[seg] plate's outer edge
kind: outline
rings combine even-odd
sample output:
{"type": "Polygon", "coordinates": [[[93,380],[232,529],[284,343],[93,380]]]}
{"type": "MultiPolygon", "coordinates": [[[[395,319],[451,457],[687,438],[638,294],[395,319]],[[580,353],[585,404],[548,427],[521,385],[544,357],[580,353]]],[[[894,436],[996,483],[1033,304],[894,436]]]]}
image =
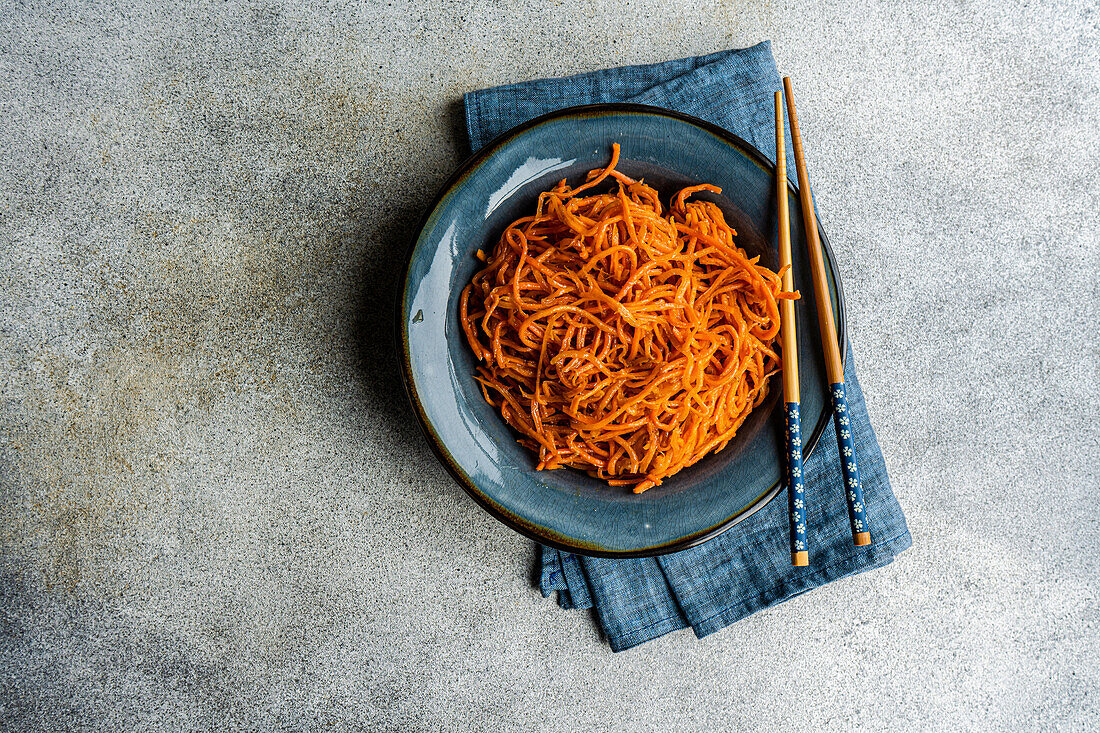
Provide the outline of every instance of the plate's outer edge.
{"type": "MultiPolygon", "coordinates": [[[[612,114],[646,114],[676,119],[696,126],[724,140],[774,176],[776,166],[754,146],[727,130],[687,114],[654,106],[629,103],[611,103],[569,107],[534,118],[503,133],[469,156],[442,185],[423,215],[407,248],[404,267],[394,305],[396,349],[401,353],[401,376],[408,397],[416,415],[418,424],[438,460],[466,492],[485,510],[512,529],[542,544],[567,552],[602,558],[632,558],[657,556],[691,548],[710,540],[751,516],[768,504],[785,486],[782,478],[742,510],[713,526],[671,542],[635,550],[609,550],[600,546],[579,543],[541,526],[531,523],[507,510],[485,494],[464,475],[432,429],[413,382],[406,320],[403,316],[405,295],[414,251],[428,222],[443,200],[470,172],[507,142],[544,123],[557,119],[612,114]]],[[[846,304],[843,288],[834,253],[818,217],[818,230],[831,283],[837,295],[834,313],[842,359],[846,358],[847,348],[846,304]]],[[[803,454],[804,460],[811,455],[830,420],[827,409],[804,445],[803,454]]],[[[797,199],[799,190],[787,175],[788,194],[797,199]]]]}

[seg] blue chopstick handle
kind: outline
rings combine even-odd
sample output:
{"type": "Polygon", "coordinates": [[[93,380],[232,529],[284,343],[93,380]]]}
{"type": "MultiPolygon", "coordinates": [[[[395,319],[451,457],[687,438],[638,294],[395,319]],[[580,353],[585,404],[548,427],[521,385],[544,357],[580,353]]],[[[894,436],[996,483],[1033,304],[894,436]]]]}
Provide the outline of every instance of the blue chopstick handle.
{"type": "Polygon", "coordinates": [[[808,550],[806,527],[805,499],[803,473],[802,445],[800,425],[800,404],[796,402],[788,402],[785,406],[785,450],[788,492],[790,543],[793,564],[805,566],[808,550]]]}
{"type": "Polygon", "coordinates": [[[844,382],[830,384],[830,392],[834,416],[834,421],[840,454],[844,483],[844,488],[853,538],[857,545],[870,544],[869,528],[860,477],[844,382]]]}

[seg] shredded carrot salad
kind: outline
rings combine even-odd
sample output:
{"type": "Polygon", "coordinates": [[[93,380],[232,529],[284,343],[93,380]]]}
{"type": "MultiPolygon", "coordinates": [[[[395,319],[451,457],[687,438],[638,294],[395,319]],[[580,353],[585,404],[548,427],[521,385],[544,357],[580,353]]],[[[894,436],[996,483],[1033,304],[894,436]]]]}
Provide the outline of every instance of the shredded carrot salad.
{"type": "Polygon", "coordinates": [[[538,453],[538,470],[571,466],[639,494],[728,444],[753,408],[766,398],[768,379],[782,367],[775,345],[781,322],[776,301],[800,297],[781,289],[780,275],[762,266],[735,243],[736,233],[713,202],[687,200],[699,191],[721,192],[709,183],[679,190],[666,213],[656,190],[617,171],[619,144],[614,144],[610,165],[590,172],[585,183],[572,189],[565,180],[539,196],[534,214],[512,222],[491,254],[477,253],[486,263],[461,293],[460,317],[469,345],[480,362],[476,376],[485,398],[522,437],[519,442],[538,453]],[[618,184],[615,191],[581,196],[611,177],[618,184]]]}

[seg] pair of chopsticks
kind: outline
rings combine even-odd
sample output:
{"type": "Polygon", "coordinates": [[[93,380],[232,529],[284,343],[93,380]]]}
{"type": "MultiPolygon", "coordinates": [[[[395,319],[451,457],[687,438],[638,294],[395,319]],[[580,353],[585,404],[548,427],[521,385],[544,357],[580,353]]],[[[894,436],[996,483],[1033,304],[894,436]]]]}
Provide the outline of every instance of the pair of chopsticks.
{"type": "MultiPolygon", "coordinates": [[[[846,396],[843,361],[840,353],[821,247],[790,78],[783,78],[799,187],[799,193],[813,278],[816,306],[844,481],[844,488],[854,545],[861,546],[871,543],[846,396]]],[[[785,414],[785,453],[787,473],[790,531],[791,563],[796,566],[808,566],[804,478],[803,474],[798,367],[794,300],[784,299],[780,304],[785,414]]],[[[775,91],[776,175],[780,261],[783,290],[792,291],[793,287],[784,131],[783,93],[775,91]]]]}

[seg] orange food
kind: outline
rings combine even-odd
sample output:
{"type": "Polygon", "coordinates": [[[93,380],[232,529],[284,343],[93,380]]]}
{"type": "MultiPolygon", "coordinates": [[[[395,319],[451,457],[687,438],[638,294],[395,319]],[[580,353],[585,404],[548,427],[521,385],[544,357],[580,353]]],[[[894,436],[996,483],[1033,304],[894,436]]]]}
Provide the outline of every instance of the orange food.
{"type": "Polygon", "coordinates": [[[589,172],[587,182],[573,189],[564,181],[539,196],[534,214],[516,220],[505,230],[487,262],[461,293],[460,317],[469,345],[480,362],[476,376],[485,398],[521,436],[520,442],[538,454],[538,470],[572,466],[638,494],[727,445],[752,409],[765,399],[769,377],[781,369],[775,342],[781,326],[777,300],[799,296],[782,290],[780,276],[746,255],[716,204],[687,199],[699,191],[721,192],[709,184],[688,187],[676,194],[667,213],[654,189],[615,170],[620,152],[616,143],[609,166],[589,172]],[[611,177],[617,184],[614,191],[580,196],[611,177]]]}

